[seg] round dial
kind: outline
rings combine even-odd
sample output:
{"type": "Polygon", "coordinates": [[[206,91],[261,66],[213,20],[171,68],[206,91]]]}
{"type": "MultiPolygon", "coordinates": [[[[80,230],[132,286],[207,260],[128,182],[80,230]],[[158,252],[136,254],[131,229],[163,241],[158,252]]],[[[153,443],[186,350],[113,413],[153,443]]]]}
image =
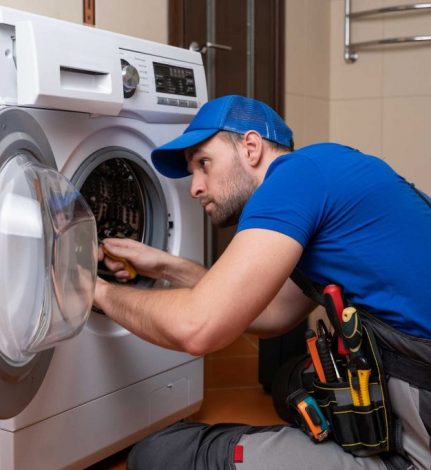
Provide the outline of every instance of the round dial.
{"type": "Polygon", "coordinates": [[[125,60],[121,59],[122,72],[123,88],[123,93],[125,98],[130,98],[135,92],[139,84],[140,78],[137,69],[125,60]]]}

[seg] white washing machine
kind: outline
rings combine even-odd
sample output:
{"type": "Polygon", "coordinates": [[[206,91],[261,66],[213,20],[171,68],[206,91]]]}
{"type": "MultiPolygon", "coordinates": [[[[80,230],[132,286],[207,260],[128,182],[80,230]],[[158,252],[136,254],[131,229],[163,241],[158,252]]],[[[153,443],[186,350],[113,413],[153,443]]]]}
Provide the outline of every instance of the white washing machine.
{"type": "MultiPolygon", "coordinates": [[[[190,199],[188,180],[168,180],[155,172],[150,159],[151,149],[179,135],[207,98],[202,58],[198,53],[0,7],[0,249],[2,260],[0,290],[3,306],[0,310],[0,470],[83,468],[135,442],[152,431],[198,411],[203,395],[203,359],[161,348],[141,340],[99,313],[90,311],[96,273],[110,277],[95,260],[97,237],[127,236],[200,262],[203,256],[203,215],[200,206],[190,199]]],[[[153,288],[151,280],[140,278],[134,283],[141,288],[153,288]]]]}

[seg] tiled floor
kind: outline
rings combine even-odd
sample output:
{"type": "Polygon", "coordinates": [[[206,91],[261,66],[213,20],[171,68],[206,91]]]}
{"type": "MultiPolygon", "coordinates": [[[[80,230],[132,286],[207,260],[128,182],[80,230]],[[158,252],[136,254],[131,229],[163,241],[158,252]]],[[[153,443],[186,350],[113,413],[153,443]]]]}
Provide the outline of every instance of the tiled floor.
{"type": "MultiPolygon", "coordinates": [[[[204,401],[200,411],[191,417],[194,420],[208,423],[227,422],[242,422],[255,425],[275,424],[284,423],[276,414],[272,406],[271,396],[264,392],[257,379],[258,375],[258,339],[252,335],[244,334],[228,347],[215,353],[208,355],[205,359],[205,383],[204,401]]],[[[123,451],[87,469],[88,470],[125,470],[126,466],[127,451],[123,451]]]]}

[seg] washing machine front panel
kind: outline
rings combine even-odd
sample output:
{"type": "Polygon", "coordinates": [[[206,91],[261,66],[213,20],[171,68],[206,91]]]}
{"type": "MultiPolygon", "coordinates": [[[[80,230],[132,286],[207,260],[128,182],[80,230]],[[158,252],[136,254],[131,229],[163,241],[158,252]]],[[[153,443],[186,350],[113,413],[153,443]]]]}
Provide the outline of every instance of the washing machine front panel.
{"type": "MultiPolygon", "coordinates": [[[[20,106],[37,121],[52,149],[48,163],[82,188],[99,222],[100,236],[127,236],[199,262],[203,253],[203,209],[189,197],[190,180],[170,181],[154,170],[150,158],[151,150],[180,134],[207,98],[204,71],[200,54],[170,46],[98,30],[86,31],[82,27],[0,8],[1,68],[5,72],[0,87],[0,100],[4,106],[20,106]],[[116,186],[112,178],[113,172],[122,174],[124,181],[116,186]],[[95,186],[108,188],[106,201],[98,194],[95,186]],[[192,77],[197,90],[183,90],[192,77]],[[52,38],[58,35],[62,40],[52,47],[52,38]],[[175,79],[175,89],[169,89],[169,78],[175,79]],[[140,83],[133,89],[137,71],[140,83]],[[87,48],[85,42],[91,37],[92,47],[87,48]]],[[[119,443],[128,444],[158,423],[168,424],[195,411],[202,397],[202,360],[180,352],[170,351],[141,340],[103,315],[92,313],[80,334],[48,351],[40,353],[19,369],[4,361],[0,368],[0,445],[6,459],[31,454],[28,443],[34,443],[33,450],[48,448],[56,463],[53,468],[76,466],[76,456],[100,455],[119,443]],[[84,440],[89,444],[86,449],[75,449],[72,444],[84,440]],[[21,383],[23,387],[5,390],[4,383],[21,383]],[[67,437],[61,446],[55,446],[56,437],[63,434],[67,437]],[[4,402],[10,403],[5,413],[4,402]]],[[[32,149],[32,139],[28,139],[28,153],[42,161],[32,149]]],[[[39,462],[42,468],[48,460],[44,456],[39,462]]],[[[139,279],[148,288],[149,280],[139,279]]]]}
{"type": "Polygon", "coordinates": [[[50,349],[61,341],[77,334],[83,327],[90,311],[95,284],[97,243],[94,218],[85,200],[67,180],[53,168],[55,161],[48,141],[41,128],[31,115],[20,109],[0,109],[0,251],[2,262],[0,269],[0,295],[3,300],[0,310],[0,391],[2,398],[0,406],[0,419],[13,416],[25,407],[37,391],[45,375],[52,353],[50,349]]]}

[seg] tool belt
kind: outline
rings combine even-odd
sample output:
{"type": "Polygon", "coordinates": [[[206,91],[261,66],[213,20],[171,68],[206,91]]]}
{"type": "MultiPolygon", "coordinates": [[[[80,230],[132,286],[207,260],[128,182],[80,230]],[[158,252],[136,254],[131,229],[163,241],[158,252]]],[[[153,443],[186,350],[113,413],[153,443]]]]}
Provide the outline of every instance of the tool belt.
{"type": "Polygon", "coordinates": [[[362,350],[367,360],[367,368],[364,373],[352,374],[352,364],[348,365],[346,358],[333,353],[339,377],[335,377],[322,381],[313,364],[308,359],[303,360],[303,367],[300,372],[297,368],[298,377],[292,381],[296,384],[300,383],[300,389],[289,393],[286,402],[289,415],[316,442],[323,440],[329,435],[346,451],[361,457],[368,456],[390,451],[394,448],[395,431],[386,380],[381,359],[372,329],[365,320],[363,324],[362,350]],[[308,409],[312,415],[305,414],[297,406],[298,400],[308,398],[308,409]],[[321,410],[323,417],[316,411],[321,410]]]}
{"type": "MultiPolygon", "coordinates": [[[[413,337],[398,331],[361,308],[356,308],[362,326],[361,345],[361,355],[365,360],[365,365],[362,370],[355,365],[356,359],[352,362],[352,357],[338,354],[336,341],[339,324],[334,326],[335,331],[330,350],[339,376],[332,375],[329,380],[322,380],[315,368],[304,361],[300,382],[306,393],[312,397],[325,418],[328,430],[327,434],[347,452],[363,457],[379,454],[383,459],[386,455],[399,457],[405,455],[402,439],[402,425],[394,413],[388,388],[388,379],[392,376],[418,388],[419,397],[428,402],[424,415],[419,415],[428,433],[431,437],[431,415],[429,414],[431,393],[431,341],[413,337]]],[[[303,289],[305,294],[321,304],[324,304],[321,288],[310,283],[301,272],[295,271],[291,278],[303,289]]],[[[294,403],[290,394],[286,401],[290,413],[295,409],[297,423],[316,441],[320,440],[310,431],[310,427],[294,403]]],[[[399,468],[411,468],[406,460],[399,468]]],[[[319,417],[314,414],[315,421],[319,422],[319,417]]]]}
{"type": "Polygon", "coordinates": [[[346,451],[358,456],[368,456],[392,450],[394,446],[394,427],[387,384],[380,355],[372,329],[367,323],[363,322],[362,350],[367,362],[363,377],[360,370],[356,370],[356,374],[350,369],[344,358],[334,355],[341,379],[336,381],[323,383],[317,378],[313,381],[312,392],[317,403],[328,421],[334,440],[346,451]]]}

